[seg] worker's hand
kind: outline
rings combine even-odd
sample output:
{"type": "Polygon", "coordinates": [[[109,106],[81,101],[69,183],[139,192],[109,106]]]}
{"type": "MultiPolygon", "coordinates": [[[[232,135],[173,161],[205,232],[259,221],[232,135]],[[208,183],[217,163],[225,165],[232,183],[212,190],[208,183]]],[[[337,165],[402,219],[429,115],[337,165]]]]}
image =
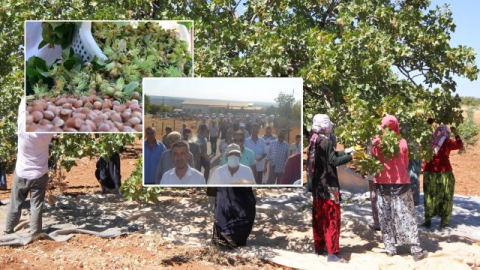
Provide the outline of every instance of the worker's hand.
{"type": "Polygon", "coordinates": [[[357,152],[354,147],[350,147],[346,149],[345,148],[345,153],[348,154],[352,154],[357,153],[357,152]]]}

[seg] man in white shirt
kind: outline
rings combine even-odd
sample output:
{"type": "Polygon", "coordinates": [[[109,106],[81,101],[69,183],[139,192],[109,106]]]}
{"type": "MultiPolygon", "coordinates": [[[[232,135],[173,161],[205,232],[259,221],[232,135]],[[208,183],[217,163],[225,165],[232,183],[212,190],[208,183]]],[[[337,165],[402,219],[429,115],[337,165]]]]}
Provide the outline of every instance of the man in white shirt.
{"type": "Polygon", "coordinates": [[[172,144],[171,150],[173,155],[173,160],[175,167],[164,173],[160,184],[165,185],[202,185],[206,183],[203,174],[188,165],[188,161],[190,157],[189,146],[188,142],[181,140],[179,140],[172,144]]]}
{"type": "MultiPolygon", "coordinates": [[[[158,165],[155,176],[155,184],[160,184],[162,178],[165,173],[175,167],[173,159],[173,157],[171,149],[169,149],[163,152],[158,165]]],[[[170,132],[167,138],[169,145],[172,145],[177,141],[181,139],[181,137],[180,133],[176,132],[170,132]]],[[[188,159],[188,163],[190,167],[195,168],[194,158],[192,154],[193,153],[189,153],[190,158],[188,159]]]]}
{"type": "Polygon", "coordinates": [[[30,230],[31,235],[42,231],[42,213],[48,176],[48,168],[49,144],[54,134],[30,133],[26,133],[25,129],[26,115],[26,108],[25,99],[23,96],[19,106],[18,127],[18,149],[16,165],[11,192],[10,207],[6,218],[5,233],[9,234],[14,233],[14,229],[20,220],[22,203],[26,200],[28,193],[30,193],[30,207],[31,211],[30,230]]]}
{"type": "Polygon", "coordinates": [[[256,168],[257,173],[256,178],[256,184],[262,184],[263,176],[264,163],[264,159],[267,155],[266,145],[264,140],[258,137],[259,129],[259,125],[255,122],[251,127],[251,137],[246,140],[244,146],[248,149],[252,150],[255,154],[256,168]]]}
{"type": "Polygon", "coordinates": [[[252,170],[247,166],[240,164],[240,160],[241,150],[239,145],[232,143],[227,147],[226,154],[228,163],[216,169],[208,183],[210,185],[217,185],[240,184],[255,184],[255,179],[253,175],[252,170]]]}

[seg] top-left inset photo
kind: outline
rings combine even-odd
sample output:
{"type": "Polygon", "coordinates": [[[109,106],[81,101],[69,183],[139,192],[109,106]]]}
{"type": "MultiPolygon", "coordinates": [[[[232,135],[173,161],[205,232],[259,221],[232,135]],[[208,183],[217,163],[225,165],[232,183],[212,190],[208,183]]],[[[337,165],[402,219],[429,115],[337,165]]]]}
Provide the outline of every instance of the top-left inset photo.
{"type": "Polygon", "coordinates": [[[193,77],[193,21],[180,21],[25,21],[25,62],[26,124],[26,132],[58,133],[67,132],[94,133],[143,132],[143,109],[142,78],[147,77],[193,77]]]}

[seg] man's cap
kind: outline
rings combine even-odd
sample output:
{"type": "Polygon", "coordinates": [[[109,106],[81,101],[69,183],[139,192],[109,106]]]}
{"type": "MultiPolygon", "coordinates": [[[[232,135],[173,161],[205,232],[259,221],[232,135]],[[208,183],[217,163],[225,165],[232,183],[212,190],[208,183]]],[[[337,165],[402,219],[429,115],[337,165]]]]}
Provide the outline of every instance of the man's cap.
{"type": "Polygon", "coordinates": [[[226,149],[227,156],[232,153],[236,153],[235,152],[241,155],[241,150],[240,146],[234,143],[233,143],[229,145],[228,145],[226,149]]]}

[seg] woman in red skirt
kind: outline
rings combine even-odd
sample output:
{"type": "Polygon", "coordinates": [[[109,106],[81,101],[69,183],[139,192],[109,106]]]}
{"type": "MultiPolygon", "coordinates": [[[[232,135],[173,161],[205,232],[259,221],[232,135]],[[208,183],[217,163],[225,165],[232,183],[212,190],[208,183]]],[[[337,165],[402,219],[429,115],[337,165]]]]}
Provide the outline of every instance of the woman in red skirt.
{"type": "Polygon", "coordinates": [[[312,219],[315,252],[320,255],[327,255],[327,261],[332,262],[347,262],[339,256],[339,238],[341,221],[340,204],[340,189],[336,167],[347,163],[352,160],[351,152],[354,152],[353,148],[349,148],[344,151],[335,151],[335,146],[331,139],[333,124],[327,115],[321,114],[316,114],[313,120],[312,133],[309,150],[309,159],[314,161],[313,169],[312,194],[313,196],[312,219]]]}

